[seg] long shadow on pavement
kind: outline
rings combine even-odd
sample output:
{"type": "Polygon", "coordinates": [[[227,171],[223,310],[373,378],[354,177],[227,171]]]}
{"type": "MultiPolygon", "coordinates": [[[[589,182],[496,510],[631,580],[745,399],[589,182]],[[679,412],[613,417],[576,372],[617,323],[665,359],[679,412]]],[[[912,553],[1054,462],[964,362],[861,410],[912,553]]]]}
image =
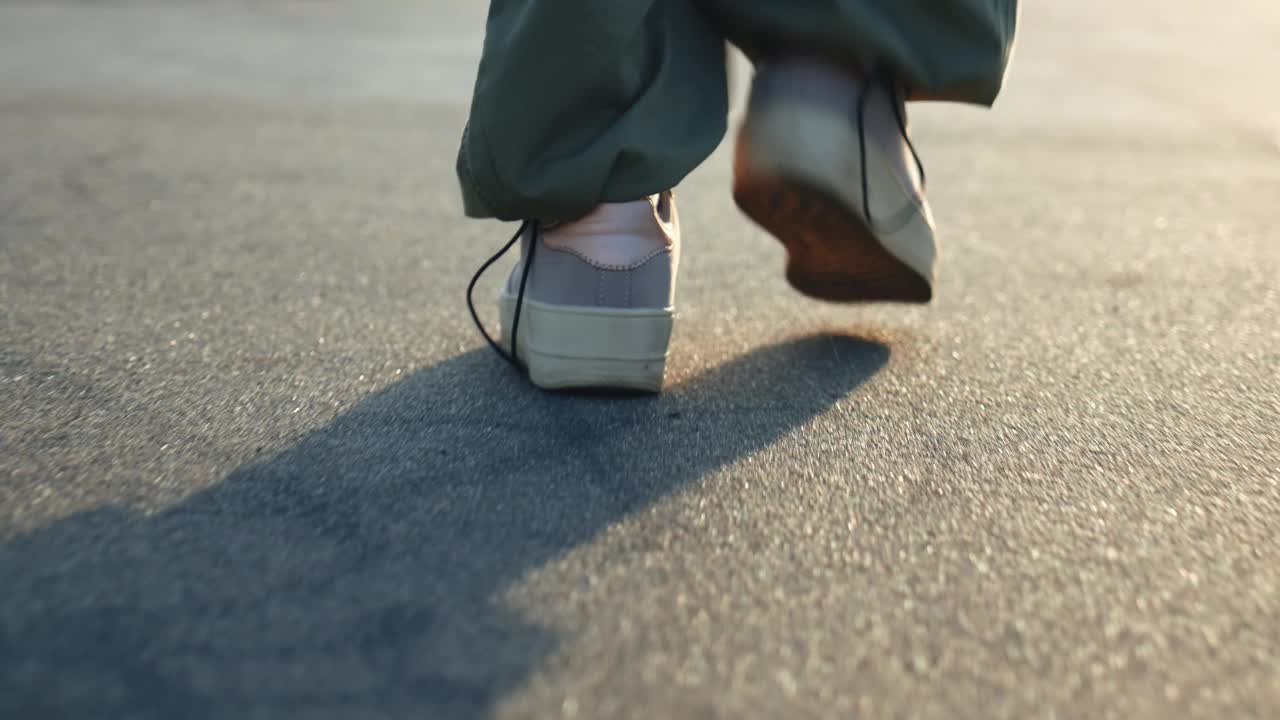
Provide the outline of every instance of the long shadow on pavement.
{"type": "Polygon", "coordinates": [[[754,351],[655,397],[625,399],[550,395],[531,391],[520,377],[495,370],[493,357],[478,350],[423,370],[359,403],[354,409],[269,460],[242,467],[214,486],[152,517],[110,507],[71,517],[0,548],[0,717],[250,718],[287,717],[483,718],[555,648],[556,637],[504,608],[496,596],[527,573],[596,536],[616,521],[724,465],[769,445],[826,410],[876,373],[889,359],[886,345],[846,336],[818,335],[754,351]]]}

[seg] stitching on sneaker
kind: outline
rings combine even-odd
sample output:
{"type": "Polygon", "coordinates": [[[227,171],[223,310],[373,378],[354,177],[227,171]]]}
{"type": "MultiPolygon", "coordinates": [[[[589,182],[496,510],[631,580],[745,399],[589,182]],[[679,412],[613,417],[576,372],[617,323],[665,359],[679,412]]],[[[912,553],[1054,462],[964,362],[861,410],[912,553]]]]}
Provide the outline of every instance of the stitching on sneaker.
{"type": "Polygon", "coordinates": [[[618,265],[599,262],[589,257],[576,249],[553,245],[544,240],[543,245],[549,251],[573,256],[599,270],[618,271],[630,271],[638,269],[661,254],[674,252],[671,246],[657,248],[635,263],[627,265],[618,265]]]}

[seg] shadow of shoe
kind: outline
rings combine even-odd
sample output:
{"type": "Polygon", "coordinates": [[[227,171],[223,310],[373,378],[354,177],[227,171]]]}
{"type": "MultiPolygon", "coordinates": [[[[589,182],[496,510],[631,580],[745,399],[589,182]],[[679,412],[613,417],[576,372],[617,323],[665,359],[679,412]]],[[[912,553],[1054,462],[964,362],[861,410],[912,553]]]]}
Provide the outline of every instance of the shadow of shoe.
{"type": "Polygon", "coordinates": [[[876,373],[889,359],[887,346],[847,336],[822,335],[756,350],[654,397],[625,399],[552,395],[535,391],[513,373],[496,373],[497,359],[478,350],[416,372],[269,459],[237,469],[222,482],[152,517],[109,507],[70,518],[0,546],[0,574],[7,586],[0,600],[0,717],[276,717],[294,715],[478,718],[523,681],[555,646],[556,639],[493,600],[515,581],[673,491],[765,447],[824,412],[876,373]]]}

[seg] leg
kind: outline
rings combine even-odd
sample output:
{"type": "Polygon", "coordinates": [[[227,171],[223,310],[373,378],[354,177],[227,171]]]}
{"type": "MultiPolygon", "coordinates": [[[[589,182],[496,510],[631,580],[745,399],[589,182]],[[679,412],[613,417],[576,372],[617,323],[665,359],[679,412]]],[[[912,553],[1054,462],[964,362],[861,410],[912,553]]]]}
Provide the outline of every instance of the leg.
{"type": "Polygon", "coordinates": [[[457,163],[466,213],[475,218],[571,220],[585,215],[602,203],[633,201],[670,189],[712,152],[724,134],[727,105],[723,41],[698,7],[688,0],[553,0],[492,0],[470,117],[457,163]]]}
{"type": "Polygon", "coordinates": [[[1017,0],[701,0],[723,33],[759,62],[800,48],[865,71],[887,67],[912,99],[936,99],[991,105],[999,91],[1012,50],[1017,17],[1017,0]]]}
{"type": "Polygon", "coordinates": [[[527,220],[521,231],[521,259],[512,270],[499,299],[500,335],[490,342],[538,386],[546,389],[597,388],[655,391],[661,388],[672,327],[679,251],[679,222],[670,189],[712,152],[723,136],[728,109],[723,40],[692,0],[493,0],[469,123],[459,155],[458,170],[466,212],[472,216],[527,220]]]}
{"type": "Polygon", "coordinates": [[[932,215],[924,193],[924,170],[908,134],[904,101],[926,97],[990,104],[1001,86],[1016,18],[1015,0],[799,0],[787,3],[758,0],[703,0],[710,14],[732,42],[742,44],[758,63],[749,110],[736,145],[734,197],[745,213],[778,238],[788,249],[787,277],[793,287],[816,298],[835,301],[889,301],[927,302],[932,298],[938,256],[932,215]]]}

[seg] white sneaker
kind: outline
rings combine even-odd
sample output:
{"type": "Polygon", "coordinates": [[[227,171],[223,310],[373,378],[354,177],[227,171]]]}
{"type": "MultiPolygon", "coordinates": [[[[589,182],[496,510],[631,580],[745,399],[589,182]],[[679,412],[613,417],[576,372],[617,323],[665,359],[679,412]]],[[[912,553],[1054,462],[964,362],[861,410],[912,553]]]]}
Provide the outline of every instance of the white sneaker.
{"type": "Polygon", "coordinates": [[[546,389],[606,389],[654,392],[661,391],[674,316],[674,296],[679,254],[679,224],[672,193],[666,192],[635,202],[604,204],[580,220],[544,228],[539,222],[527,222],[519,235],[522,254],[499,297],[501,324],[499,348],[525,370],[534,385],[546,389]]]}
{"type": "Polygon", "coordinates": [[[931,300],[937,256],[932,215],[923,192],[924,172],[907,134],[904,104],[900,90],[890,82],[862,78],[849,71],[814,60],[792,60],[763,65],[754,79],[748,114],[738,135],[735,159],[734,197],[741,210],[779,239],[788,249],[787,279],[798,290],[815,298],[844,302],[881,300],[923,302],[931,300]]]}

